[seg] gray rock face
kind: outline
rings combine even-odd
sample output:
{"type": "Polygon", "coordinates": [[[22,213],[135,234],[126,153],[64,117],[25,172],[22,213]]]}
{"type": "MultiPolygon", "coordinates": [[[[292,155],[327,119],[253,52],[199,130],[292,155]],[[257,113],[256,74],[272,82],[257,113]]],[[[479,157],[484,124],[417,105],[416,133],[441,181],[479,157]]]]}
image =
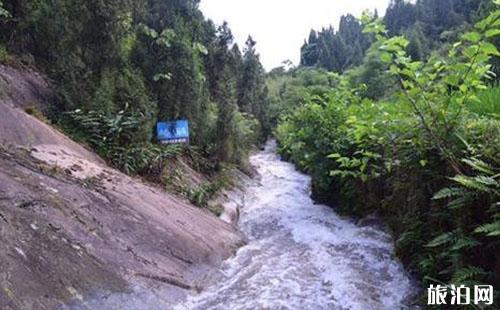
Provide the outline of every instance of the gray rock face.
{"type": "Polygon", "coordinates": [[[125,175],[109,167],[96,155],[66,137],[56,130],[17,108],[26,105],[11,98],[38,98],[43,89],[30,94],[11,94],[36,88],[14,87],[7,82],[14,71],[18,82],[24,76],[32,85],[47,85],[31,81],[40,77],[29,71],[23,72],[2,68],[0,72],[0,87],[9,93],[9,103],[0,98],[0,309],[47,309],[62,308],[114,294],[129,294],[137,287],[166,290],[167,295],[161,296],[167,300],[183,290],[196,288],[200,275],[195,270],[205,270],[217,265],[232,254],[243,242],[243,237],[230,225],[210,214],[170,195],[161,189],[125,175]]]}

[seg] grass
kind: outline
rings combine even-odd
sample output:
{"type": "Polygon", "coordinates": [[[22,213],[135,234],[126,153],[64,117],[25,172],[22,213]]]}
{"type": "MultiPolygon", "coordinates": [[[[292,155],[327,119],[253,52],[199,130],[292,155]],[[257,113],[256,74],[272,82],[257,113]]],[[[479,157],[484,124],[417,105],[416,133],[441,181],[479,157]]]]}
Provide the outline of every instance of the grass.
{"type": "Polygon", "coordinates": [[[36,105],[33,104],[26,107],[25,107],[24,111],[28,114],[47,124],[51,124],[50,122],[45,116],[38,108],[36,105]]]}
{"type": "Polygon", "coordinates": [[[487,116],[496,118],[500,118],[500,86],[496,86],[483,91],[477,95],[479,101],[472,102],[468,105],[468,109],[473,112],[479,115],[483,116],[487,116]]]}
{"type": "Polygon", "coordinates": [[[14,61],[14,57],[9,53],[5,47],[6,46],[0,45],[0,63],[8,65],[12,65],[14,61]]]}

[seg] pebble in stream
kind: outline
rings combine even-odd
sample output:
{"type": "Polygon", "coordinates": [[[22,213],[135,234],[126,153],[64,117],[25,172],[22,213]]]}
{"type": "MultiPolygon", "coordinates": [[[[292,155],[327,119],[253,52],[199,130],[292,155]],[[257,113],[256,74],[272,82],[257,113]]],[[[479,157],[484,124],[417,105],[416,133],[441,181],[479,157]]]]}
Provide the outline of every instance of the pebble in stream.
{"type": "Polygon", "coordinates": [[[251,161],[261,175],[261,181],[249,185],[240,219],[240,229],[249,237],[249,243],[238,251],[237,255],[226,262],[220,274],[213,279],[213,284],[200,294],[191,296],[175,309],[364,309],[408,309],[405,303],[413,293],[413,284],[400,263],[394,258],[392,239],[387,233],[373,226],[358,227],[353,222],[336,215],[332,209],[326,206],[314,204],[310,197],[310,178],[295,170],[294,166],[279,159],[275,152],[275,142],[270,142],[264,151],[252,156],[251,161]]]}

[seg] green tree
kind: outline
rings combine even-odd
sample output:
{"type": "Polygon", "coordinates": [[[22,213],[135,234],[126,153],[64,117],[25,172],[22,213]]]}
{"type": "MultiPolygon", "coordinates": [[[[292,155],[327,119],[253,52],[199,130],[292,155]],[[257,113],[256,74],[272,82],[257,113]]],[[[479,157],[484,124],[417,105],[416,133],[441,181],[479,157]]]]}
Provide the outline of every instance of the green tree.
{"type": "MultiPolygon", "coordinates": [[[[249,55],[245,64],[239,48],[231,43],[233,37],[227,24],[222,25],[218,33],[215,25],[204,17],[198,7],[200,0],[138,0],[133,2],[124,0],[99,1],[67,0],[3,0],[2,18],[9,12],[12,18],[0,20],[0,44],[24,61],[30,61],[47,73],[52,80],[57,96],[56,103],[51,108],[52,118],[68,131],[85,140],[116,162],[117,146],[138,150],[125,160],[133,160],[134,155],[151,146],[154,123],[159,120],[186,119],[190,121],[191,145],[198,147],[204,155],[215,160],[230,160],[236,163],[249,147],[235,142],[253,123],[252,117],[243,113],[239,115],[237,103],[242,74],[259,68],[263,72],[257,54],[253,59],[249,55]],[[110,139],[107,133],[119,130],[114,123],[124,126],[124,139],[110,139]],[[75,119],[85,120],[87,115],[89,120],[95,120],[98,128],[82,125],[75,119]],[[69,119],[61,116],[61,112],[80,111],[64,115],[72,115],[69,119]],[[109,143],[94,143],[96,135],[109,143]],[[124,119],[133,121],[134,126],[128,126],[124,119]],[[106,147],[114,151],[105,152],[106,147]]],[[[244,86],[245,96],[250,100],[243,110],[259,116],[259,121],[264,124],[267,116],[262,112],[267,101],[261,76],[259,81],[244,86]]]]}
{"type": "Polygon", "coordinates": [[[301,49],[301,65],[304,66],[314,66],[317,64],[319,55],[318,52],[318,37],[316,31],[312,30],[311,31],[308,40],[305,42],[301,49]]]}
{"type": "Polygon", "coordinates": [[[241,74],[239,79],[238,88],[238,105],[241,111],[254,116],[262,126],[261,133],[263,140],[265,139],[270,132],[270,128],[267,125],[267,111],[268,107],[267,96],[267,91],[265,88],[265,80],[264,71],[255,48],[256,42],[249,36],[244,50],[241,74]]]}
{"type": "Polygon", "coordinates": [[[362,61],[363,56],[370,43],[370,38],[363,33],[359,21],[353,16],[349,14],[341,17],[339,31],[335,32],[333,27],[324,28],[318,32],[311,30],[309,38],[302,47],[301,52],[301,65],[307,67],[316,66],[331,71],[342,72],[349,68],[358,64],[362,61]]]}

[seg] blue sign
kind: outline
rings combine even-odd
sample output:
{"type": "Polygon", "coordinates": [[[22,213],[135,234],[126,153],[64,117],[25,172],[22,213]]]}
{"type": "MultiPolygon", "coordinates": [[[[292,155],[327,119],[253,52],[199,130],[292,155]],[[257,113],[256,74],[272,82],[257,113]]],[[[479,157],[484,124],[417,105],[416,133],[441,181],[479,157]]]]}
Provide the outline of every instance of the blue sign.
{"type": "Polygon", "coordinates": [[[157,122],[157,136],[158,140],[162,143],[189,143],[189,124],[187,120],[178,120],[180,121],[162,122],[157,122]]]}

